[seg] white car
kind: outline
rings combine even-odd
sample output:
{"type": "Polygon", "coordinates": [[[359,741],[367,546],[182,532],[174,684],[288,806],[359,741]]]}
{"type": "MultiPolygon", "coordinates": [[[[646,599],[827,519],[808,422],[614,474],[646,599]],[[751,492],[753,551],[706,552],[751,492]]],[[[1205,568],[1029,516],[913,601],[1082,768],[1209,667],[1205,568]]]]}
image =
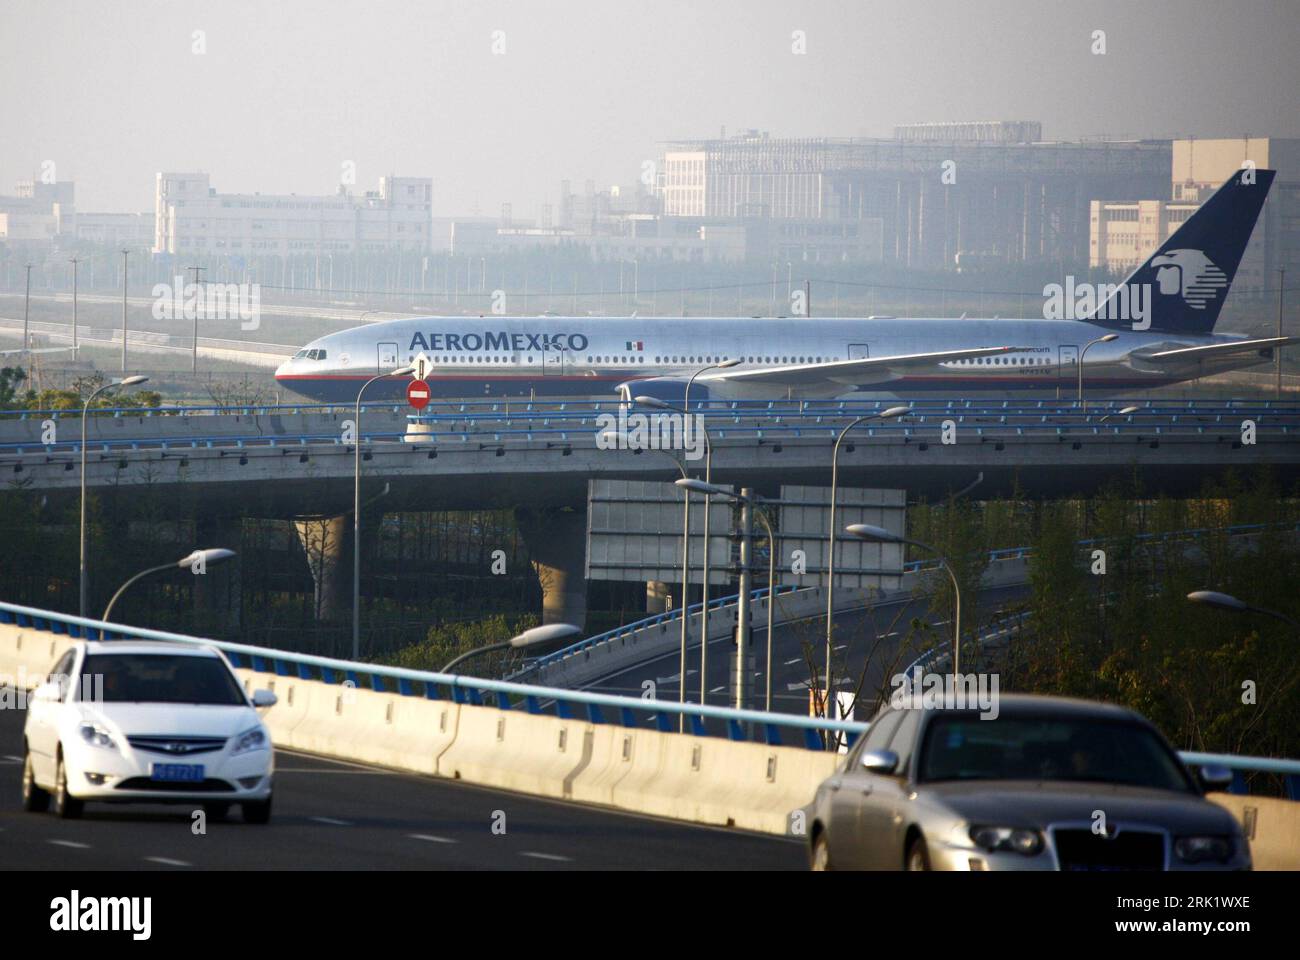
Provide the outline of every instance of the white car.
{"type": "Polygon", "coordinates": [[[53,798],[54,812],[65,819],[79,816],[86,801],[200,803],[212,818],[222,818],[234,802],[240,804],[245,822],[262,824],[270,820],[274,761],[270,734],[255,711],[275,704],[275,693],[258,689],[249,700],[225,657],[214,648],[175,643],[124,641],[78,641],[57,661],[48,679],[29,696],[24,735],[23,807],[29,811],[45,811],[53,798]]]}

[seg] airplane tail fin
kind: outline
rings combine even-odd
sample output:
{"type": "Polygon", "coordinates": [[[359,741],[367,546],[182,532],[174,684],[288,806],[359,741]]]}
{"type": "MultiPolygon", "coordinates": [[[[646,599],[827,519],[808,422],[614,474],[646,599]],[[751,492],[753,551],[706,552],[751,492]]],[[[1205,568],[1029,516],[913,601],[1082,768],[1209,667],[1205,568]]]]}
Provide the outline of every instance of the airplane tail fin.
{"type": "Polygon", "coordinates": [[[1208,334],[1213,330],[1275,175],[1275,171],[1252,168],[1238,170],[1175,231],[1145,263],[1140,266],[1104,300],[1088,320],[1099,325],[1121,329],[1149,329],[1171,333],[1208,334]]]}

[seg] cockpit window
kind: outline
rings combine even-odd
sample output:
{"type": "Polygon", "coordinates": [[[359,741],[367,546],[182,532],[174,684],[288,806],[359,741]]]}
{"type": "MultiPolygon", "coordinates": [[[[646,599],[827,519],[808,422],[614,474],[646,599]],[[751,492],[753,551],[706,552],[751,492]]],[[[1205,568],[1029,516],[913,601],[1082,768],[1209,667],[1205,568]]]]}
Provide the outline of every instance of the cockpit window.
{"type": "Polygon", "coordinates": [[[322,349],[302,349],[295,354],[293,359],[325,360],[327,355],[327,351],[322,349]]]}

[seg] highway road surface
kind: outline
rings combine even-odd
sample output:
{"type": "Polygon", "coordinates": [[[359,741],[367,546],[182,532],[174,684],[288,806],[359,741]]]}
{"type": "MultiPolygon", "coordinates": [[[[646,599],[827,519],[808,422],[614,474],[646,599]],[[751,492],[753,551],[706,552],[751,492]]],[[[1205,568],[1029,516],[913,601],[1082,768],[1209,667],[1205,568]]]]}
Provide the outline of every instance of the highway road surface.
{"type": "Polygon", "coordinates": [[[25,814],[20,805],[23,710],[0,710],[0,869],[114,870],[325,869],[440,870],[685,870],[730,869],[799,870],[807,865],[801,844],[793,840],[679,823],[480,788],[466,784],[278,751],[274,816],[269,826],[244,825],[234,809],[226,821],[208,823],[205,835],[194,835],[191,806],[89,804],[82,820],[63,821],[50,814],[25,814]],[[504,834],[492,829],[504,817],[504,834]]]}
{"type": "MultiPolygon", "coordinates": [[[[945,641],[951,634],[951,623],[935,619],[929,612],[930,598],[899,598],[876,604],[872,609],[836,615],[837,673],[847,661],[852,682],[844,681],[836,688],[850,693],[867,667],[863,695],[869,697],[879,690],[889,688],[889,677],[912,662],[922,650],[898,651],[914,618],[930,624],[936,640],[921,643],[926,648],[945,641]]],[[[811,641],[814,661],[820,672],[824,659],[824,618],[774,626],[772,704],[775,713],[808,713],[810,673],[803,646],[811,641]]],[[[646,683],[653,683],[657,699],[678,700],[680,648],[675,645],[670,651],[582,687],[603,693],[642,696],[646,683]]],[[[732,706],[734,644],[730,638],[714,638],[708,645],[709,703],[716,706],[732,706]]],[[[759,710],[764,707],[766,656],[766,615],[755,612],[753,642],[754,667],[748,705],[759,710]]],[[[1026,598],[1027,585],[981,589],[979,599],[979,622],[986,622],[998,609],[1026,598]]],[[[698,618],[691,619],[687,661],[687,702],[699,702],[698,618]]],[[[976,622],[973,610],[966,610],[963,633],[969,643],[976,622]]]]}

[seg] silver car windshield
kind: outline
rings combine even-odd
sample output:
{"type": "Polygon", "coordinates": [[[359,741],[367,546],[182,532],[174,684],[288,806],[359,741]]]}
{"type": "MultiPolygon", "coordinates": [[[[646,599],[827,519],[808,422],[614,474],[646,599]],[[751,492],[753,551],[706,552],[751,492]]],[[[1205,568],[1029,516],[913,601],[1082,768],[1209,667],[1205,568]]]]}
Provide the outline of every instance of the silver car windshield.
{"type": "Polygon", "coordinates": [[[993,719],[981,719],[978,713],[936,715],[927,727],[919,768],[919,781],[988,780],[1089,781],[1194,793],[1194,789],[1180,765],[1154,733],[1139,724],[1088,717],[1043,717],[1003,715],[993,719]]]}
{"type": "Polygon", "coordinates": [[[94,654],[86,657],[82,669],[82,675],[101,679],[89,688],[101,691],[103,702],[175,703],[226,706],[247,706],[242,690],[223,662],[215,657],[162,654],[133,654],[94,654]]]}

